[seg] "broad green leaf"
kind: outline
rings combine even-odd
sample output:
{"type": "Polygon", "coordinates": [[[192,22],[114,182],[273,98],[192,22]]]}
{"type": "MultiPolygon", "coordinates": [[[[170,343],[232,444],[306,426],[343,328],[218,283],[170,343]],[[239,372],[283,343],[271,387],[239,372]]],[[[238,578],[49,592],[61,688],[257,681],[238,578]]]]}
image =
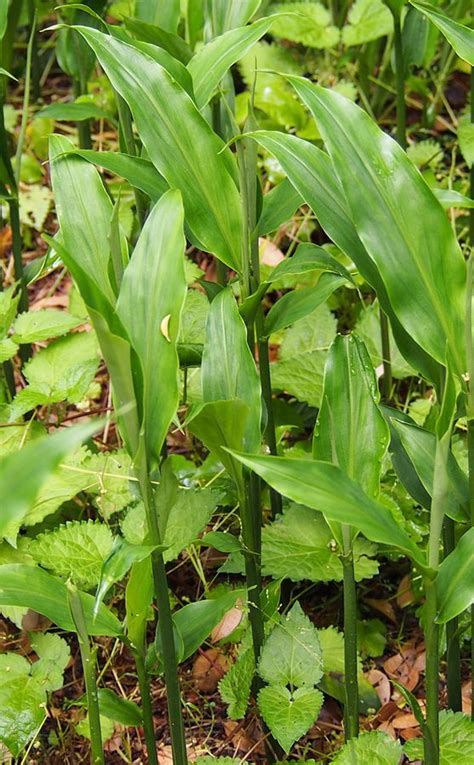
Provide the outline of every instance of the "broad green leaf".
{"type": "Polygon", "coordinates": [[[142,379],[142,390],[137,389],[137,396],[142,406],[142,426],[148,460],[159,459],[164,438],[178,405],[179,396],[178,377],[179,362],[176,347],[181,313],[186,293],[186,283],[184,269],[184,257],[185,241],[183,230],[183,211],[180,193],[171,189],[163,195],[150,214],[141,233],[131,259],[125,271],[117,304],[117,312],[130,338],[131,344],[141,365],[142,379]]]}
{"type": "Polygon", "coordinates": [[[394,740],[385,733],[378,731],[372,731],[368,733],[364,733],[348,742],[337,755],[334,761],[334,765],[362,765],[368,761],[374,765],[398,765],[402,755],[402,748],[399,742],[394,740]]]}
{"type": "MultiPolygon", "coordinates": [[[[29,608],[45,616],[62,629],[73,632],[75,628],[70,612],[67,586],[62,580],[44,571],[40,568],[22,564],[0,565],[0,578],[1,582],[0,597],[0,606],[19,606],[29,608]]],[[[86,593],[80,593],[85,615],[87,628],[90,635],[114,636],[118,638],[122,633],[122,628],[120,622],[105,606],[101,606],[95,619],[93,614],[94,598],[86,593]]]]}
{"type": "Polygon", "coordinates": [[[38,632],[32,634],[30,638],[31,645],[33,649],[39,657],[31,666],[31,675],[36,678],[43,688],[47,691],[56,691],[63,687],[63,674],[70,660],[70,649],[66,641],[58,635],[54,633],[44,633],[38,632]]]}
{"type": "Polygon", "coordinates": [[[7,28],[8,16],[9,0],[0,0],[0,41],[4,36],[7,28]]]}
{"type": "Polygon", "coordinates": [[[323,702],[323,693],[313,688],[303,687],[291,692],[286,687],[272,686],[266,686],[259,691],[257,699],[260,712],[271,732],[287,754],[295,742],[304,735],[317,719],[323,702]]]}
{"type": "Polygon", "coordinates": [[[255,670],[255,660],[252,648],[247,648],[240,652],[237,658],[220,682],[219,685],[219,691],[224,702],[228,704],[227,713],[231,720],[237,720],[245,717],[248,709],[250,693],[255,670]]]}
{"type": "Polygon", "coordinates": [[[331,23],[331,14],[320,2],[293,2],[290,8],[286,5],[272,5],[272,11],[278,12],[291,10],[296,16],[283,18],[276,20],[272,28],[272,35],[300,43],[311,48],[329,48],[337,45],[340,35],[339,29],[331,23]]]}
{"type": "Polygon", "coordinates": [[[211,0],[211,5],[213,25],[215,34],[222,34],[227,31],[245,25],[255,14],[261,4],[261,0],[211,0]]]}
{"type": "Polygon", "coordinates": [[[19,349],[19,347],[14,341],[7,337],[0,340],[0,363],[1,363],[10,359],[16,354],[19,349]]]}
{"type": "Polygon", "coordinates": [[[153,551],[158,548],[148,545],[137,545],[131,544],[120,537],[115,537],[112,548],[110,549],[109,553],[102,563],[95,599],[95,604],[94,608],[97,612],[100,603],[102,602],[105,596],[114,583],[122,580],[134,563],[143,561],[151,555],[153,551]]]}
{"type": "Polygon", "coordinates": [[[127,584],[125,592],[126,618],[126,627],[128,639],[137,649],[144,648],[147,624],[147,622],[153,597],[153,578],[151,562],[151,558],[145,558],[143,561],[133,564],[127,584]]]}
{"type": "Polygon", "coordinates": [[[335,463],[350,478],[360,484],[367,495],[375,498],[379,494],[382,463],[389,444],[389,431],[383,416],[377,405],[380,398],[375,375],[364,343],[354,335],[337,335],[331,347],[325,364],[324,390],[313,439],[313,455],[315,459],[335,463]]]}
{"type": "Polygon", "coordinates": [[[38,731],[46,717],[45,705],[46,701],[46,695],[44,689],[37,679],[27,674],[17,674],[12,677],[3,667],[0,683],[0,741],[7,746],[12,755],[17,756],[38,731]]]}
{"type": "Polygon", "coordinates": [[[99,705],[101,717],[102,716],[127,726],[139,726],[143,724],[141,709],[136,703],[121,697],[108,688],[98,688],[98,695],[99,705]]]}
{"type": "Polygon", "coordinates": [[[34,440],[3,457],[0,463],[0,505],[2,509],[0,523],[0,537],[15,535],[24,518],[35,501],[41,488],[63,459],[81,443],[93,434],[98,429],[98,422],[64,429],[54,435],[34,440]]]}
{"type": "Polygon", "coordinates": [[[78,27],[79,31],[92,47],[115,88],[127,102],[132,112],[140,136],[151,160],[172,188],[178,188],[183,196],[186,218],[194,243],[217,256],[230,267],[239,270],[240,264],[241,216],[239,195],[235,180],[235,161],[228,149],[220,153],[224,146],[223,141],[214,134],[189,97],[171,77],[165,69],[146,55],[130,45],[94,30],[78,27]]]}
{"type": "Polygon", "coordinates": [[[360,239],[347,206],[345,196],[330,159],[327,154],[308,142],[291,135],[285,135],[281,132],[259,131],[250,135],[277,159],[294,187],[314,212],[323,229],[334,242],[356,265],[361,274],[375,290],[383,309],[390,319],[397,344],[404,356],[414,368],[420,371],[430,380],[437,380],[439,375],[439,367],[433,360],[413,339],[403,327],[393,309],[384,283],[374,260],[370,257],[360,239]]]}
{"type": "Polygon", "coordinates": [[[234,64],[272,27],[273,21],[271,17],[265,17],[248,26],[231,29],[215,38],[198,50],[187,66],[193,78],[195,99],[197,106],[201,109],[206,105],[229,68],[234,64]]]}
{"type": "MultiPolygon", "coordinates": [[[[448,189],[432,188],[434,194],[445,210],[446,209],[454,208],[461,209],[470,209],[474,208],[474,200],[458,192],[448,189]]],[[[459,135],[459,129],[458,131],[458,137],[459,135]]]]}
{"type": "Polygon", "coordinates": [[[297,601],[288,613],[281,616],[279,621],[265,641],[258,665],[258,672],[267,684],[274,686],[290,686],[291,688],[316,685],[322,677],[322,654],[317,631],[297,601]]]}
{"type": "Polygon", "coordinates": [[[96,586],[101,578],[101,570],[104,562],[112,551],[113,539],[112,533],[106,524],[89,520],[68,522],[52,531],[47,531],[36,536],[30,543],[28,547],[28,552],[38,564],[66,580],[69,579],[78,586],[88,590],[96,586]]]}
{"type": "Polygon", "coordinates": [[[324,249],[316,245],[306,243],[298,244],[295,253],[291,257],[287,257],[278,264],[271,272],[266,281],[272,283],[278,281],[284,277],[290,275],[299,275],[316,271],[320,271],[329,272],[345,278],[350,282],[351,278],[350,274],[344,266],[342,265],[324,249]]]}
{"type": "Polygon", "coordinates": [[[180,0],[136,0],[136,5],[135,12],[137,18],[146,22],[162,28],[168,32],[176,33],[180,16],[180,0]]]}
{"type": "Polygon", "coordinates": [[[336,93],[312,84],[305,79],[292,77],[291,81],[296,91],[316,118],[342,186],[357,230],[370,256],[376,264],[383,280],[393,309],[404,327],[425,350],[442,365],[446,362],[447,347],[460,375],[465,371],[462,339],[464,318],[465,266],[463,257],[448,219],[432,193],[399,145],[378,127],[365,111],[336,93]],[[406,294],[417,294],[416,310],[406,299],[406,294]]]}
{"type": "Polygon", "coordinates": [[[282,225],[291,219],[303,202],[301,196],[287,178],[282,181],[263,197],[262,210],[257,228],[259,237],[264,236],[276,230],[282,225]]]}
{"type": "Polygon", "coordinates": [[[438,611],[437,622],[444,623],[457,616],[469,607],[474,601],[474,529],[470,528],[460,539],[452,553],[447,556],[440,566],[436,579],[436,587],[438,611]]]}
{"type": "Polygon", "coordinates": [[[201,366],[203,398],[205,402],[240,400],[249,407],[249,417],[245,423],[244,438],[244,449],[252,452],[260,442],[261,396],[260,380],[253,357],[248,347],[246,327],[239,313],[238,307],[231,289],[221,291],[214,299],[211,304],[206,327],[206,339],[201,366]]]}
{"type": "Polygon", "coordinates": [[[432,23],[440,30],[454,49],[458,56],[474,66],[474,30],[471,29],[450,18],[443,13],[436,7],[427,3],[410,1],[414,7],[429,18],[432,23]]]}
{"type": "MultiPolygon", "coordinates": [[[[333,535],[321,513],[308,507],[291,504],[275,521],[264,526],[262,533],[262,568],[265,575],[277,578],[288,578],[293,581],[301,581],[307,579],[313,581],[342,581],[342,567],[337,550],[333,549],[331,545],[333,535]]],[[[353,550],[356,581],[376,575],[378,570],[378,563],[370,557],[375,554],[375,547],[360,537],[354,541],[353,550]]]]}
{"type": "Polygon", "coordinates": [[[181,37],[142,20],[125,17],[124,22],[126,29],[132,33],[136,38],[160,47],[171,55],[186,66],[193,54],[189,46],[181,37]]]}
{"type": "Polygon", "coordinates": [[[157,201],[169,187],[164,179],[149,160],[117,152],[71,149],[70,151],[88,161],[124,178],[134,187],[138,188],[149,196],[152,201],[157,201]]]}
{"type": "Polygon", "coordinates": [[[281,343],[278,360],[271,365],[273,388],[283,390],[295,396],[298,400],[307,402],[312,406],[320,406],[322,392],[324,365],[327,351],[335,335],[337,322],[325,304],[321,306],[314,311],[298,321],[284,333],[281,343]]]}
{"type": "Polygon", "coordinates": [[[322,512],[328,520],[350,525],[362,532],[369,540],[400,549],[421,565],[425,565],[423,556],[414,543],[385,506],[368,497],[356,483],[343,473],[338,466],[325,462],[269,456],[246,456],[234,453],[234,457],[259,475],[272,487],[295,502],[311,507],[322,512]]]}
{"type": "Polygon", "coordinates": [[[30,311],[18,315],[13,327],[13,334],[12,339],[18,343],[27,343],[38,342],[63,335],[83,323],[82,319],[73,316],[67,312],[54,309],[42,309],[37,311],[30,311]]]}
{"type": "Polygon", "coordinates": [[[360,45],[383,36],[391,34],[393,30],[393,18],[391,13],[387,6],[380,0],[356,0],[349,10],[346,24],[342,30],[342,40],[345,46],[349,46],[360,45]]]}
{"type": "Polygon", "coordinates": [[[35,118],[51,119],[59,121],[73,121],[77,122],[92,119],[96,120],[105,119],[115,122],[112,116],[94,103],[86,101],[77,101],[70,103],[63,103],[61,102],[48,105],[35,114],[35,118]]]}
{"type": "Polygon", "coordinates": [[[322,273],[316,286],[291,291],[282,296],[272,307],[265,318],[264,327],[264,335],[268,336],[281,329],[285,328],[312,313],[330,297],[334,291],[347,282],[345,278],[333,273],[322,273]]]}
{"type": "MultiPolygon", "coordinates": [[[[454,713],[448,710],[440,712],[439,719],[440,743],[440,756],[439,761],[440,765],[461,765],[470,761],[474,747],[474,722],[467,716],[460,712],[454,713]]],[[[409,761],[424,759],[424,744],[422,738],[415,738],[405,744],[403,750],[409,761]]]]}
{"type": "MultiPolygon", "coordinates": [[[[102,741],[107,742],[113,735],[115,728],[114,722],[104,715],[100,715],[100,725],[102,741]]],[[[89,717],[89,714],[85,714],[87,715],[75,725],[75,730],[77,734],[91,740],[89,717]]]]}

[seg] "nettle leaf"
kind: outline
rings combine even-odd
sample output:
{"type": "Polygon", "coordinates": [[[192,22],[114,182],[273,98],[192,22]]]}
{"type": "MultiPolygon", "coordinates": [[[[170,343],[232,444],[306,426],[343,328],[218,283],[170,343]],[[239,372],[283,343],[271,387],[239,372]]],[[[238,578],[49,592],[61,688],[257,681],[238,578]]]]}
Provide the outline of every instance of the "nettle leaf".
{"type": "Polygon", "coordinates": [[[63,681],[63,673],[70,660],[70,649],[66,641],[58,635],[53,633],[45,633],[37,632],[30,639],[32,647],[37,654],[39,659],[31,665],[31,675],[37,679],[42,685],[46,691],[53,691],[58,690],[62,687],[63,681]]]}
{"type": "Polygon", "coordinates": [[[83,319],[72,316],[67,312],[55,309],[43,309],[36,311],[30,311],[20,314],[14,323],[12,339],[18,343],[29,343],[38,342],[66,334],[72,329],[83,323],[83,319]]]}
{"type": "MultiPolygon", "coordinates": [[[[130,457],[125,450],[121,449],[114,452],[103,452],[96,454],[88,454],[81,464],[81,469],[88,472],[82,474],[87,481],[87,490],[95,495],[93,502],[103,518],[108,519],[111,515],[124,509],[136,499],[131,490],[132,469],[130,457]]],[[[74,471],[63,467],[62,474],[65,478],[77,475],[74,471]]]]}
{"type": "Polygon", "coordinates": [[[269,727],[272,733],[287,754],[292,745],[307,732],[317,719],[323,702],[323,694],[316,689],[307,687],[298,688],[292,693],[285,687],[268,686],[261,689],[258,694],[258,706],[264,720],[269,727]]]}
{"type": "Polygon", "coordinates": [[[393,29],[393,17],[388,7],[380,0],[357,0],[350,8],[347,19],[347,23],[342,30],[342,38],[344,45],[349,46],[360,45],[391,33],[393,29]]]}
{"type": "Polygon", "coordinates": [[[276,20],[271,28],[274,36],[300,43],[308,47],[320,49],[334,47],[338,43],[340,34],[339,29],[331,24],[331,14],[321,3],[309,2],[297,2],[290,5],[272,5],[272,12],[290,11],[301,16],[301,18],[289,16],[276,20]]]}
{"type": "Polygon", "coordinates": [[[9,338],[2,338],[0,341],[0,364],[12,358],[18,352],[19,346],[9,338]]]}
{"type": "MultiPolygon", "coordinates": [[[[322,514],[310,508],[292,503],[274,522],[265,526],[262,531],[262,564],[264,574],[277,578],[288,578],[295,582],[307,579],[314,581],[342,581],[342,566],[336,551],[332,547],[333,535],[322,514]]],[[[378,571],[378,562],[370,557],[374,555],[376,550],[375,546],[362,538],[357,538],[354,542],[354,563],[356,580],[373,577],[378,571]]]]}
{"type": "Polygon", "coordinates": [[[279,352],[279,359],[271,365],[273,389],[283,390],[315,407],[320,406],[323,386],[324,365],[328,349],[335,335],[337,322],[326,305],[322,305],[303,319],[298,320],[284,333],[279,352]]]}
{"type": "Polygon", "coordinates": [[[78,403],[84,399],[93,380],[99,364],[98,347],[94,332],[82,332],[73,334],[55,341],[35,355],[24,367],[23,372],[29,384],[18,393],[12,404],[11,419],[15,419],[36,406],[57,403],[67,400],[73,403],[78,403]]]}
{"type": "Polygon", "coordinates": [[[296,603],[286,615],[282,615],[279,622],[272,631],[264,644],[258,666],[258,671],[262,678],[270,685],[283,686],[289,685],[293,687],[314,686],[323,675],[322,664],[321,647],[319,641],[317,631],[298,603],[296,603]]]}
{"type": "Polygon", "coordinates": [[[21,191],[19,195],[20,207],[20,219],[23,225],[41,232],[53,202],[53,196],[50,190],[47,186],[34,185],[28,187],[21,191]]]}
{"type": "Polygon", "coordinates": [[[235,720],[241,719],[246,715],[249,703],[250,692],[255,670],[255,661],[252,648],[247,648],[241,652],[235,661],[222,679],[219,684],[219,689],[222,699],[228,706],[227,713],[230,719],[235,720]]]}
{"type": "MultiPolygon", "coordinates": [[[[474,749],[474,722],[466,715],[460,712],[456,713],[449,711],[441,711],[439,715],[440,757],[440,765],[460,765],[460,763],[468,763],[472,757],[474,749]]],[[[424,759],[424,746],[422,737],[408,741],[404,746],[403,750],[409,761],[424,759]]]]}
{"type": "MultiPolygon", "coordinates": [[[[35,678],[30,676],[28,671],[24,673],[11,674],[8,670],[8,663],[0,673],[0,741],[5,744],[13,756],[17,756],[39,729],[46,717],[46,693],[40,682],[35,678]]],[[[5,654],[1,659],[5,659],[9,662],[9,654],[5,654]]]]}
{"type": "Polygon", "coordinates": [[[354,765],[354,763],[362,763],[369,762],[375,765],[398,765],[402,755],[402,748],[399,742],[394,740],[385,733],[378,731],[374,731],[360,735],[358,738],[350,740],[337,755],[333,761],[334,765],[354,765]]]}
{"type": "MultiPolygon", "coordinates": [[[[318,629],[317,633],[322,653],[322,662],[324,674],[329,673],[344,674],[345,669],[344,662],[344,637],[343,633],[338,631],[335,627],[330,627],[323,629],[318,629]]],[[[363,670],[359,659],[359,671],[363,670]]]]}
{"type": "Polygon", "coordinates": [[[73,521],[62,525],[56,530],[40,534],[29,544],[28,551],[36,562],[53,573],[66,579],[71,579],[76,585],[85,589],[91,589],[98,584],[100,580],[102,564],[111,552],[113,541],[112,533],[108,527],[101,523],[92,521],[73,521]]]}

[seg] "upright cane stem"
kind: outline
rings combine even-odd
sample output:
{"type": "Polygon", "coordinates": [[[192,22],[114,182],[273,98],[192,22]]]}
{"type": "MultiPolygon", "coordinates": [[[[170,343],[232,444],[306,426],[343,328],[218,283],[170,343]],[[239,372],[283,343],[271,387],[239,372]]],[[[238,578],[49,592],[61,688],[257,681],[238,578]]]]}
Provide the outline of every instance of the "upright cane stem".
{"type": "MultiPolygon", "coordinates": [[[[447,621],[446,628],[447,653],[446,657],[447,665],[447,678],[448,706],[453,712],[462,711],[461,668],[460,641],[458,627],[458,617],[447,621]]],[[[451,518],[446,517],[444,523],[444,558],[455,549],[455,523],[451,518]]]]}
{"type": "Polygon", "coordinates": [[[344,723],[345,741],[358,736],[359,731],[359,701],[357,655],[357,598],[354,569],[353,553],[349,527],[344,526],[342,530],[344,547],[341,559],[343,570],[344,629],[344,668],[345,690],[344,723]]]}
{"type": "Polygon", "coordinates": [[[406,147],[406,115],[405,92],[405,67],[401,25],[400,12],[393,13],[394,25],[394,41],[395,55],[396,77],[396,86],[397,94],[396,98],[397,112],[396,118],[397,122],[396,134],[398,143],[404,150],[406,147]]]}

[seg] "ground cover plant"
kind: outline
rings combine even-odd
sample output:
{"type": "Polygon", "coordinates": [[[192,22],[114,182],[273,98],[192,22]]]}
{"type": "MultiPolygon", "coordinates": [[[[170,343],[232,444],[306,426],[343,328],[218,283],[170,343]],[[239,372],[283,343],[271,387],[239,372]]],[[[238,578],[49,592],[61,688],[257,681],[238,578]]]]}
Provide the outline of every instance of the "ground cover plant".
{"type": "Polygon", "coordinates": [[[87,3],[1,0],[0,194],[2,198],[0,322],[1,399],[0,404],[0,755],[3,763],[283,763],[469,764],[473,759],[472,664],[474,653],[474,426],[472,294],[474,38],[468,4],[364,0],[336,3],[247,0],[92,0],[87,3]]]}

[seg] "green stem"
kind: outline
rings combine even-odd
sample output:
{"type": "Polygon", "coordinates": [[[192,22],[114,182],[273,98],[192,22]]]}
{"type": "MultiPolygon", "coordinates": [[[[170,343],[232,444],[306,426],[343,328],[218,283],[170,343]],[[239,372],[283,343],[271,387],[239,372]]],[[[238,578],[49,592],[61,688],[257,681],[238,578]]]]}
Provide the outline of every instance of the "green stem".
{"type": "MultiPolygon", "coordinates": [[[[446,627],[447,655],[447,677],[448,707],[455,712],[462,711],[461,668],[460,641],[458,627],[458,619],[457,617],[447,622],[446,627]]],[[[445,516],[444,527],[444,558],[455,549],[455,522],[450,518],[445,516]]]]}
{"type": "MultiPolygon", "coordinates": [[[[263,399],[266,407],[267,420],[265,432],[265,436],[271,455],[277,455],[277,446],[275,422],[274,418],[269,355],[269,349],[268,338],[262,338],[261,335],[263,327],[263,314],[261,306],[257,314],[258,351],[259,355],[259,368],[263,399]]],[[[272,515],[273,518],[282,513],[282,498],[280,493],[272,488],[270,488],[270,499],[272,515]]]]}
{"type": "MultiPolygon", "coordinates": [[[[169,721],[172,747],[173,765],[184,765],[188,763],[181,703],[181,696],[178,671],[178,664],[175,645],[173,624],[165,565],[162,553],[156,549],[152,555],[152,565],[154,585],[154,596],[158,611],[158,628],[160,636],[167,696],[169,721]]],[[[137,470],[139,483],[147,520],[148,536],[152,545],[160,548],[161,540],[157,515],[149,475],[145,466],[137,470]]]]}
{"type": "Polygon", "coordinates": [[[244,545],[244,553],[246,580],[248,591],[248,597],[250,605],[249,616],[252,631],[253,647],[256,662],[258,662],[264,640],[264,628],[263,615],[260,598],[261,586],[260,555],[258,540],[255,536],[255,525],[254,513],[255,509],[251,500],[255,501],[255,496],[251,497],[252,489],[251,482],[256,478],[251,474],[247,481],[243,483],[239,491],[239,497],[242,528],[242,537],[244,545]]]}
{"type": "MultiPolygon", "coordinates": [[[[119,118],[120,132],[120,140],[126,150],[126,152],[132,156],[138,155],[136,142],[133,130],[132,118],[130,110],[125,100],[117,93],[117,101],[119,118]]],[[[138,189],[133,187],[136,209],[140,228],[142,228],[146,219],[147,203],[145,195],[138,189]]]]}
{"type": "Polygon", "coordinates": [[[69,583],[69,604],[71,613],[77,632],[86,689],[88,716],[91,742],[91,765],[105,765],[102,741],[98,695],[96,677],[96,649],[91,649],[91,646],[85,620],[82,602],[79,592],[73,585],[69,583]]]}
{"type": "MultiPolygon", "coordinates": [[[[81,120],[76,123],[78,132],[79,149],[92,149],[91,128],[90,120],[81,120]]],[[[75,98],[85,94],[86,90],[80,80],[75,79],[73,85],[75,98]]]]}
{"type": "MultiPolygon", "coordinates": [[[[469,480],[470,502],[470,518],[471,526],[474,526],[474,419],[468,419],[468,464],[469,480]]],[[[471,676],[474,677],[474,603],[471,607],[471,676]]],[[[473,703],[471,714],[471,718],[474,722],[474,705],[473,703]]]]}
{"type": "Polygon", "coordinates": [[[344,549],[341,558],[343,570],[344,627],[344,668],[345,690],[344,723],[345,741],[358,736],[359,731],[359,702],[357,656],[357,598],[354,569],[353,553],[351,539],[351,532],[348,526],[342,527],[344,549]]]}
{"type": "Polygon", "coordinates": [[[425,578],[425,637],[426,659],[425,682],[426,706],[426,732],[424,745],[425,753],[425,765],[439,765],[439,711],[438,707],[439,691],[439,627],[435,621],[437,610],[435,582],[433,579],[425,578]]]}
{"type": "Polygon", "coordinates": [[[146,669],[143,655],[138,651],[133,651],[137,671],[137,675],[140,691],[144,731],[149,765],[158,765],[158,761],[153,716],[150,679],[146,669]]]}
{"type": "Polygon", "coordinates": [[[36,29],[36,15],[35,0],[29,0],[28,5],[28,11],[29,21],[32,32],[32,63],[31,67],[32,85],[32,93],[33,99],[36,103],[41,96],[40,77],[40,65],[38,51],[38,43],[36,29]]]}
{"type": "Polygon", "coordinates": [[[402,148],[406,149],[406,115],[405,92],[405,68],[402,37],[400,13],[393,13],[394,25],[394,41],[395,55],[396,77],[396,84],[397,96],[396,100],[397,108],[397,123],[396,132],[397,140],[402,148]]]}
{"type": "Polygon", "coordinates": [[[392,371],[390,345],[389,323],[386,315],[380,308],[380,319],[381,339],[382,353],[383,371],[382,390],[385,403],[390,402],[392,395],[392,371]]]}

